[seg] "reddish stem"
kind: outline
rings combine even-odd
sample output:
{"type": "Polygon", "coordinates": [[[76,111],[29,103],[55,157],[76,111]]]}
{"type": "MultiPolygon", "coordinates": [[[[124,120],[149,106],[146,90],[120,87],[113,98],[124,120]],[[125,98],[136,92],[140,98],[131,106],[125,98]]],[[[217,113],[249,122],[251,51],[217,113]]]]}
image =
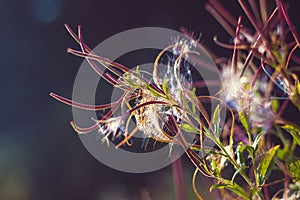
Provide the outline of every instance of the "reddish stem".
{"type": "Polygon", "coordinates": [[[98,105],[92,105],[80,103],[63,97],[51,92],[50,95],[50,96],[63,103],[71,106],[74,107],[86,110],[103,110],[109,108],[110,108],[116,104],[117,104],[117,102],[113,102],[108,104],[98,105]]]}
{"type": "Polygon", "coordinates": [[[183,169],[181,159],[180,157],[172,163],[172,168],[173,182],[175,187],[176,197],[177,200],[185,200],[187,199],[185,186],[184,181],[183,169]]]}
{"type": "Polygon", "coordinates": [[[278,0],[279,5],[279,9],[280,8],[285,19],[290,29],[295,40],[299,47],[300,47],[300,44],[299,37],[295,28],[292,23],[290,18],[286,11],[286,9],[282,1],[283,0],[278,0]]]}
{"type": "Polygon", "coordinates": [[[268,189],[268,186],[263,186],[264,195],[266,200],[270,200],[271,199],[270,196],[268,189]]]}

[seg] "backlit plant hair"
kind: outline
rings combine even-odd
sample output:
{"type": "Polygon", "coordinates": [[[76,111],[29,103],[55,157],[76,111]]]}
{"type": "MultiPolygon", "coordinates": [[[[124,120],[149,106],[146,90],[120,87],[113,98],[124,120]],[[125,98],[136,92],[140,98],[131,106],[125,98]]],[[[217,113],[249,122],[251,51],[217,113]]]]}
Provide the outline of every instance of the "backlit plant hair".
{"type": "Polygon", "coordinates": [[[219,189],[221,199],[300,199],[300,162],[299,158],[300,130],[299,125],[283,117],[287,105],[292,104],[299,119],[300,101],[300,86],[298,75],[300,60],[296,53],[300,46],[299,37],[288,15],[286,6],[282,0],[276,0],[273,10],[269,14],[266,0],[255,1],[237,0],[244,13],[236,19],[216,0],[209,0],[205,7],[222,26],[231,37],[233,42],[228,44],[220,41],[214,36],[214,41],[221,46],[232,50],[232,58],[213,57],[221,72],[221,90],[215,96],[198,95],[197,91],[201,83],[193,82],[190,70],[183,61],[186,56],[200,54],[195,50],[200,43],[185,31],[190,40],[178,40],[160,52],[154,62],[154,68],[151,80],[145,79],[146,72],[138,68],[134,70],[128,68],[121,64],[95,54],[83,41],[82,31],[79,25],[77,34],[66,24],[66,29],[79,45],[81,50],[68,49],[69,53],[86,59],[94,71],[109,83],[123,91],[121,96],[116,102],[100,105],[88,105],[68,99],[53,93],[49,94],[56,99],[71,106],[86,110],[105,111],[107,112],[90,127],[80,127],[73,122],[70,123],[78,134],[85,134],[97,130],[103,135],[103,141],[108,141],[111,136],[120,138],[120,142],[115,146],[131,145],[131,139],[138,131],[142,131],[145,136],[161,143],[181,145],[189,158],[196,168],[192,181],[192,186],[198,199],[202,199],[195,182],[198,170],[204,175],[216,180],[210,189],[219,189]],[[172,61],[168,62],[166,72],[163,76],[158,73],[158,65],[168,50],[174,50],[172,61]],[[210,117],[205,104],[208,100],[219,103],[210,117]],[[215,146],[210,148],[204,145],[203,140],[204,136],[212,141],[215,146]],[[200,138],[195,143],[186,141],[187,134],[200,138]],[[221,121],[220,114],[223,110],[228,113],[226,121],[221,121]],[[276,192],[270,190],[270,186],[279,185],[282,189],[276,192]],[[226,168],[234,168],[234,174],[226,174],[226,168]],[[134,119],[137,125],[133,128],[129,127],[129,122],[134,119]],[[246,27],[243,23],[246,18],[250,23],[251,27],[246,27]],[[182,73],[181,68],[186,68],[188,78],[182,73]],[[117,116],[113,115],[118,108],[122,112],[117,116]],[[97,64],[104,66],[106,70],[102,71],[97,64]],[[272,177],[276,173],[280,175],[279,179],[273,180],[278,176],[272,177]]]}

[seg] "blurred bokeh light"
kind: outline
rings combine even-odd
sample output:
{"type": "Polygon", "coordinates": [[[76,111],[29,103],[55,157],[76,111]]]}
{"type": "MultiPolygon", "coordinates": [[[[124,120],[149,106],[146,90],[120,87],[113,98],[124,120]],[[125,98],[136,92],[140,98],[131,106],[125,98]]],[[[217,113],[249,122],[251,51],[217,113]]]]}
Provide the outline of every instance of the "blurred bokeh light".
{"type": "Polygon", "coordinates": [[[42,22],[49,23],[53,21],[59,17],[60,16],[63,4],[62,0],[32,0],[30,4],[30,11],[34,17],[38,20],[42,22]]]}

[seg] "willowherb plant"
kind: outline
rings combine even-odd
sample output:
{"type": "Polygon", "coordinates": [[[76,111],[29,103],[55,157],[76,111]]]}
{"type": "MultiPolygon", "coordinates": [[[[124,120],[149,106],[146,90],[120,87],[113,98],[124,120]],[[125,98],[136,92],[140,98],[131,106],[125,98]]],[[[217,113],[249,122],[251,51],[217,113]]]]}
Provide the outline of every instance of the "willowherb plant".
{"type": "Polygon", "coordinates": [[[119,137],[121,142],[117,144],[117,148],[123,145],[131,145],[131,139],[137,131],[142,131],[147,137],[159,142],[170,144],[178,144],[183,146],[187,155],[196,167],[193,179],[193,188],[197,197],[202,199],[196,188],[195,179],[198,171],[216,181],[210,189],[219,189],[222,199],[300,199],[300,162],[299,158],[300,128],[296,123],[282,117],[288,104],[293,104],[295,113],[300,111],[300,85],[297,72],[299,70],[300,58],[295,55],[300,45],[299,37],[288,15],[286,6],[282,0],[275,0],[272,12],[268,13],[267,0],[254,1],[237,0],[253,28],[242,25],[244,20],[242,15],[236,19],[216,0],[210,0],[205,7],[224,28],[233,39],[232,44],[221,43],[215,36],[214,41],[223,47],[232,49],[233,57],[224,59],[214,58],[221,71],[221,90],[214,96],[197,95],[197,86],[192,80],[191,68],[184,60],[187,56],[197,55],[196,47],[200,44],[194,39],[177,41],[159,53],[154,63],[154,68],[151,81],[145,78],[146,72],[140,69],[132,70],[120,64],[97,55],[85,44],[82,38],[81,27],[78,27],[78,35],[72,31],[70,27],[66,25],[68,31],[81,47],[80,51],[68,49],[69,53],[85,58],[96,72],[109,83],[121,89],[123,93],[120,99],[112,103],[101,105],[87,105],[67,99],[51,92],[51,96],[62,102],[82,109],[102,111],[108,111],[101,119],[97,119],[93,126],[85,128],[79,127],[73,122],[70,123],[79,134],[89,133],[94,130],[99,130],[105,140],[109,140],[110,136],[119,137]],[[169,49],[173,52],[172,59],[168,62],[165,74],[158,74],[158,64],[169,49]],[[204,104],[208,99],[219,103],[216,108],[211,119],[204,104]],[[202,137],[208,138],[216,145],[211,148],[206,147],[203,142],[202,137]],[[200,137],[198,141],[191,143],[186,140],[186,134],[200,137]],[[221,110],[230,113],[223,123],[220,116],[221,110]],[[281,186],[281,190],[275,192],[269,189],[275,185],[281,186]],[[97,62],[106,67],[106,73],[96,66],[97,62]],[[134,118],[137,127],[130,128],[129,123],[134,118]],[[233,168],[235,172],[231,174],[226,174],[226,168],[233,168]],[[114,112],[121,107],[121,114],[113,117],[114,112]]]}

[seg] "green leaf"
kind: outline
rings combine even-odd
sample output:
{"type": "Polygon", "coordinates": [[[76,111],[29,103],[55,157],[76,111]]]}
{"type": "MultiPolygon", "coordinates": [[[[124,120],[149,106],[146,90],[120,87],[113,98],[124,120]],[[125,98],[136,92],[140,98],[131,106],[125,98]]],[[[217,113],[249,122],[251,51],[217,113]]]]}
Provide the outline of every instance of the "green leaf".
{"type": "Polygon", "coordinates": [[[147,85],[147,89],[156,97],[166,97],[164,95],[158,92],[149,85],[147,85]]]}
{"type": "Polygon", "coordinates": [[[224,184],[219,184],[221,183],[217,184],[219,183],[215,184],[214,184],[210,186],[210,192],[215,189],[218,188],[218,189],[222,189],[226,187],[228,185],[224,184]]]}
{"type": "Polygon", "coordinates": [[[219,167],[218,166],[217,162],[213,159],[211,161],[211,165],[214,172],[214,176],[219,177],[221,176],[219,167]]]}
{"type": "Polygon", "coordinates": [[[236,150],[237,150],[236,154],[237,152],[237,162],[240,166],[244,166],[244,161],[243,152],[245,148],[245,144],[244,146],[242,143],[240,143],[237,148],[236,150]]]}
{"type": "Polygon", "coordinates": [[[140,68],[139,70],[140,66],[137,65],[136,70],[135,70],[137,75],[141,75],[140,72],[140,68]]]}
{"type": "Polygon", "coordinates": [[[299,133],[300,131],[300,129],[297,127],[290,124],[289,124],[282,126],[282,128],[288,131],[294,131],[299,133]]]}
{"type": "Polygon", "coordinates": [[[281,160],[285,160],[285,159],[290,153],[290,145],[286,144],[283,149],[278,149],[277,153],[277,157],[281,160]]]}
{"type": "Polygon", "coordinates": [[[259,142],[262,137],[263,133],[264,132],[260,132],[256,137],[254,141],[252,146],[253,146],[255,153],[257,151],[259,142]]]}
{"type": "Polygon", "coordinates": [[[290,172],[294,178],[295,183],[296,182],[300,180],[300,160],[295,158],[294,159],[290,159],[288,162],[288,168],[290,172]]]}
{"type": "Polygon", "coordinates": [[[168,95],[168,82],[166,78],[165,78],[162,84],[162,88],[165,94],[168,95]]]}
{"type": "Polygon", "coordinates": [[[241,148],[240,146],[240,151],[243,152],[245,150],[247,150],[250,156],[254,158],[255,156],[255,149],[251,146],[244,144],[242,144],[241,148]]]}
{"type": "Polygon", "coordinates": [[[179,124],[179,127],[183,128],[181,129],[187,132],[190,132],[200,134],[198,130],[195,129],[195,128],[188,124],[179,124]]]}
{"type": "Polygon", "coordinates": [[[265,153],[264,157],[263,158],[259,164],[258,167],[258,180],[260,185],[263,185],[264,183],[267,179],[273,168],[273,159],[276,154],[276,152],[279,147],[279,145],[275,146],[265,153]]]}
{"type": "Polygon", "coordinates": [[[233,185],[234,183],[235,178],[240,172],[240,171],[244,170],[241,168],[236,171],[235,172],[233,175],[231,181],[233,185]]]}
{"type": "Polygon", "coordinates": [[[240,163],[240,166],[245,166],[243,152],[246,150],[249,154],[250,158],[251,156],[252,161],[254,161],[256,151],[255,150],[252,146],[247,145],[240,142],[238,147],[237,148],[237,161],[239,165],[240,163]]]}
{"type": "Polygon", "coordinates": [[[220,123],[220,113],[219,104],[218,104],[214,111],[213,118],[213,123],[217,125],[218,124],[220,123]]]}
{"type": "Polygon", "coordinates": [[[250,191],[250,195],[251,199],[256,199],[258,198],[254,198],[252,197],[256,194],[259,194],[260,193],[260,189],[258,188],[251,188],[250,191]]]}
{"type": "Polygon", "coordinates": [[[292,125],[288,124],[289,125],[285,125],[281,127],[286,130],[286,131],[290,133],[293,138],[293,139],[297,144],[298,145],[300,146],[300,129],[292,125]]]}
{"type": "Polygon", "coordinates": [[[201,148],[200,147],[192,146],[189,148],[194,151],[201,151],[201,148]]]}
{"type": "Polygon", "coordinates": [[[196,105],[194,101],[193,100],[195,97],[196,99],[196,90],[195,86],[192,90],[192,99],[191,97],[192,101],[192,111],[195,115],[196,113],[196,105]]]}
{"type": "Polygon", "coordinates": [[[213,123],[215,136],[219,137],[220,133],[220,111],[219,104],[218,104],[214,111],[213,118],[213,123]]]}
{"type": "Polygon", "coordinates": [[[250,126],[246,116],[244,112],[239,112],[238,115],[239,113],[239,118],[242,124],[246,130],[249,135],[250,131],[250,126]]]}
{"type": "Polygon", "coordinates": [[[250,198],[244,189],[237,184],[235,183],[232,184],[230,181],[226,180],[225,179],[222,183],[214,184],[210,187],[210,191],[211,191],[216,188],[221,189],[225,188],[230,190],[235,193],[239,196],[246,200],[250,200],[250,198]]]}
{"type": "Polygon", "coordinates": [[[279,101],[277,99],[273,99],[272,102],[272,109],[275,113],[278,111],[280,104],[279,106],[279,101]]]}
{"type": "Polygon", "coordinates": [[[295,85],[295,90],[297,94],[300,94],[300,81],[298,80],[295,85]]]}
{"type": "Polygon", "coordinates": [[[135,86],[136,84],[137,83],[133,81],[131,77],[132,76],[134,75],[130,72],[125,72],[124,77],[124,79],[127,83],[128,84],[131,86],[135,86]]]}
{"type": "Polygon", "coordinates": [[[196,96],[196,88],[194,86],[192,89],[192,95],[195,96],[196,96]]]}

